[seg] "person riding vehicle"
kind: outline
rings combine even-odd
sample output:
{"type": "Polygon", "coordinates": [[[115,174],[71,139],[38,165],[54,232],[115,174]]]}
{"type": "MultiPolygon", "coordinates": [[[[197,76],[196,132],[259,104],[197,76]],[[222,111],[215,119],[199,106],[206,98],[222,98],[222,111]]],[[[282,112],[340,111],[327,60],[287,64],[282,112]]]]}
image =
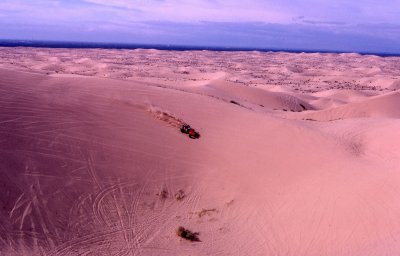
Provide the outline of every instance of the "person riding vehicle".
{"type": "Polygon", "coordinates": [[[181,128],[181,132],[189,135],[189,138],[193,139],[197,139],[200,138],[200,134],[197,132],[187,124],[183,124],[181,128]]]}

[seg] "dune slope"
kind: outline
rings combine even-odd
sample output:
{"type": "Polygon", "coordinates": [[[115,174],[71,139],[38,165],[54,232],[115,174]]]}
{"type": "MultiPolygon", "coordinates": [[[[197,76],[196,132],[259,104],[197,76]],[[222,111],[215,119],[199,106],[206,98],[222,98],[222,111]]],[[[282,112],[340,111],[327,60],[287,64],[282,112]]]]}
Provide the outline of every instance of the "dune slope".
{"type": "MultiPolygon", "coordinates": [[[[400,151],[396,142],[400,141],[400,124],[397,91],[376,96],[345,93],[342,106],[330,108],[327,104],[314,109],[311,101],[333,95],[296,95],[253,88],[236,87],[228,81],[215,80],[186,90],[172,86],[159,86],[153,83],[80,76],[66,77],[1,68],[0,73],[0,204],[0,254],[9,255],[358,255],[394,255],[399,253],[400,169],[400,151]],[[198,233],[199,242],[190,242],[178,237],[175,232],[179,225],[198,233]],[[191,125],[202,134],[200,140],[192,140],[178,130],[183,122],[191,125]],[[259,111],[253,107],[261,104],[272,111],[259,111]],[[276,108],[292,107],[295,112],[286,112],[276,108]],[[233,99],[243,105],[230,103],[229,99],[233,99]],[[343,119],[329,122],[332,118],[343,119]]],[[[342,96],[335,93],[334,98],[340,100],[342,96]]]]}

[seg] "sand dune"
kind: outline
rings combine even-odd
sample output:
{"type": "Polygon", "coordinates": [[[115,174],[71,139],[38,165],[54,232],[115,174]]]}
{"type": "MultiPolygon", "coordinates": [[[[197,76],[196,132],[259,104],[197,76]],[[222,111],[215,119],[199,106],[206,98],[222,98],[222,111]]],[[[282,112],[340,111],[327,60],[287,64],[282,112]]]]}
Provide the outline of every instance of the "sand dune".
{"type": "Polygon", "coordinates": [[[400,94],[393,86],[400,77],[396,70],[399,58],[379,58],[354,54],[303,54],[244,52],[174,52],[151,50],[85,50],[0,48],[0,203],[0,255],[328,255],[396,255],[400,253],[400,222],[398,216],[400,209],[400,151],[398,145],[400,138],[400,94]],[[175,234],[179,225],[198,233],[199,242],[186,241],[175,234]],[[190,139],[178,130],[183,123],[188,123],[202,135],[198,141],[190,139]],[[392,83],[379,85],[383,78],[392,83]],[[385,64],[386,68],[368,67],[385,64]],[[363,80],[365,72],[369,80],[363,80]]]}
{"type": "Polygon", "coordinates": [[[394,118],[400,118],[400,93],[396,91],[396,92],[386,94],[367,98],[367,99],[361,101],[355,102],[351,102],[347,104],[337,107],[326,109],[325,110],[312,113],[308,113],[303,116],[307,118],[321,121],[340,120],[338,119],[359,118],[379,117],[394,118]]]}
{"type": "Polygon", "coordinates": [[[399,90],[400,88],[400,80],[396,80],[396,81],[392,83],[389,87],[390,90],[399,90]]]}
{"type": "Polygon", "coordinates": [[[214,96],[225,99],[226,101],[233,102],[250,107],[260,107],[270,109],[284,109],[299,112],[301,111],[314,109],[311,105],[304,101],[296,97],[286,93],[278,92],[272,92],[264,90],[259,88],[253,87],[248,88],[248,87],[238,84],[233,83],[217,79],[219,80],[214,80],[201,89],[214,96]]]}
{"type": "Polygon", "coordinates": [[[353,102],[361,101],[367,99],[368,97],[378,95],[378,93],[373,91],[359,91],[355,90],[337,89],[333,89],[329,90],[323,91],[312,94],[314,97],[309,100],[309,103],[316,107],[318,109],[327,109],[332,108],[353,102]]]}

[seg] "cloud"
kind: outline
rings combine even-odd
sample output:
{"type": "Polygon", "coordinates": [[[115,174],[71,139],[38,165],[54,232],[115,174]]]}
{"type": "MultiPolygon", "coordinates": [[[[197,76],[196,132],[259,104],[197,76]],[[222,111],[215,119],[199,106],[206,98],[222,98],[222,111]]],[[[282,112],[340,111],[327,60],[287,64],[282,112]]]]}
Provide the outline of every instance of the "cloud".
{"type": "Polygon", "coordinates": [[[217,21],[234,21],[238,22],[251,21],[286,22],[291,17],[291,13],[287,12],[285,8],[278,8],[274,6],[265,7],[261,0],[249,0],[245,2],[239,1],[227,1],[223,2],[218,0],[194,0],[190,1],[178,0],[147,0],[85,0],[85,2],[98,5],[128,10],[133,9],[140,10],[143,14],[137,19],[146,20],[179,21],[184,22],[217,21]]]}
{"type": "MultiPolygon", "coordinates": [[[[296,21],[316,25],[328,25],[378,23],[399,24],[398,13],[400,13],[400,0],[386,0],[382,1],[370,0],[351,1],[343,0],[330,1],[308,0],[282,0],[278,2],[274,1],[254,0],[241,1],[235,0],[228,1],[218,0],[90,0],[37,0],[33,1],[23,0],[1,0],[0,5],[0,12],[3,16],[12,13],[22,12],[31,20],[49,20],[48,15],[56,21],[62,18],[73,20],[101,20],[106,23],[117,19],[128,22],[137,21],[148,21],[153,20],[179,22],[199,22],[203,21],[226,22],[262,22],[269,23],[290,24],[296,21]]],[[[9,19],[16,20],[17,16],[8,15],[9,19]]]]}

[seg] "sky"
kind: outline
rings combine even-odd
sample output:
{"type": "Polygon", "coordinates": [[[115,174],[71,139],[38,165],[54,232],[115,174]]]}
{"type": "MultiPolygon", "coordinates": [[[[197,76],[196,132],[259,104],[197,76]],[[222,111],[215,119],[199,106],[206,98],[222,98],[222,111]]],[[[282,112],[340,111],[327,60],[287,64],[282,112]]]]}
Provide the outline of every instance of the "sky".
{"type": "Polygon", "coordinates": [[[99,0],[0,0],[0,39],[8,39],[99,42],[146,44],[156,44],[261,48],[366,52],[389,53],[400,53],[400,0],[360,0],[356,1],[344,0],[247,0],[243,1],[231,0],[99,0]]]}

